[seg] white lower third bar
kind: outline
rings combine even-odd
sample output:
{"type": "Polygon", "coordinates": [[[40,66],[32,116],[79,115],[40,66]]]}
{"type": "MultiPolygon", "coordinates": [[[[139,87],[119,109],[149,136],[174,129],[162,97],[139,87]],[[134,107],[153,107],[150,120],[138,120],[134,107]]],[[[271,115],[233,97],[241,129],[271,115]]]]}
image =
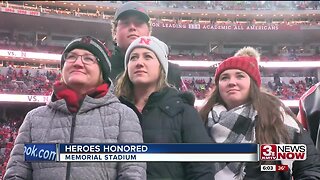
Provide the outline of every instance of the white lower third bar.
{"type": "Polygon", "coordinates": [[[59,154],[60,160],[64,162],[77,161],[108,161],[112,162],[121,161],[131,161],[154,162],[254,162],[258,161],[258,154],[236,153],[218,153],[212,154],[186,153],[188,154],[182,153],[166,153],[168,154],[162,153],[62,153],[59,154]]]}

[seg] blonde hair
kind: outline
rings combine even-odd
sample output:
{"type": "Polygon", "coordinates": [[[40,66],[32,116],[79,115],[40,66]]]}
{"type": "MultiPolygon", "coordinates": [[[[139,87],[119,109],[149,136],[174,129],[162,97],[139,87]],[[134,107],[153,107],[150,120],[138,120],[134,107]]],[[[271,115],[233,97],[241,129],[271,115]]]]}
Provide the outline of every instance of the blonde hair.
{"type": "Polygon", "coordinates": [[[260,58],[261,54],[255,49],[253,47],[247,46],[248,47],[244,47],[236,52],[234,56],[236,57],[240,56],[244,56],[253,57],[257,60],[258,64],[260,62],[260,58]]]}

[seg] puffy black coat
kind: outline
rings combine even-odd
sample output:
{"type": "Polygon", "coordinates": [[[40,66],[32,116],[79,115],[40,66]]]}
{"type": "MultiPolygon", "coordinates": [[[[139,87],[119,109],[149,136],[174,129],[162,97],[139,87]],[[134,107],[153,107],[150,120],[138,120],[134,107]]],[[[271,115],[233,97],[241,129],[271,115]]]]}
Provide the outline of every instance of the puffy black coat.
{"type": "MultiPolygon", "coordinates": [[[[146,104],[141,113],[136,109],[134,105],[121,96],[120,101],[132,108],[136,112],[139,117],[143,133],[144,143],[210,143],[212,142],[206,131],[206,130],[200,116],[193,106],[194,101],[194,97],[192,94],[184,93],[179,93],[176,89],[167,87],[162,90],[162,91],[151,94],[146,104]]],[[[160,179],[171,180],[213,180],[213,163],[196,163],[166,162],[152,162],[147,164],[147,176],[148,180],[160,179]]]]}

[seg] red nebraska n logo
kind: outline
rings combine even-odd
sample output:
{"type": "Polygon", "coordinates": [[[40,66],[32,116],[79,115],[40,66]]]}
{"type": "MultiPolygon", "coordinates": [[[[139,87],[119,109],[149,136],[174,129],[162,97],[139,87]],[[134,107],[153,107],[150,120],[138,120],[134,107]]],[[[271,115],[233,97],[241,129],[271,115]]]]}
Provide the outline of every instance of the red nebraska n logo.
{"type": "Polygon", "coordinates": [[[143,44],[150,45],[150,43],[151,39],[149,39],[141,38],[139,44],[143,44]]]}

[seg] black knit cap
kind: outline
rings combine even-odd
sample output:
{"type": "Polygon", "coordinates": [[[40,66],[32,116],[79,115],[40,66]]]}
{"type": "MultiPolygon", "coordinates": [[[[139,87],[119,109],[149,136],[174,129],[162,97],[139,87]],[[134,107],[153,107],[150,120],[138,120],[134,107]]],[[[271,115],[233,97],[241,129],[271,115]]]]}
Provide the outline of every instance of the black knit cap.
{"type": "MultiPolygon", "coordinates": [[[[102,72],[103,78],[105,82],[110,82],[109,77],[111,70],[111,65],[106,48],[103,44],[103,43],[93,37],[89,36],[85,36],[74,39],[64,48],[63,54],[68,53],[74,49],[83,49],[88,51],[98,58],[98,63],[100,68],[102,72]]],[[[61,59],[61,69],[63,68],[65,61],[64,56],[62,56],[61,59]]]]}

